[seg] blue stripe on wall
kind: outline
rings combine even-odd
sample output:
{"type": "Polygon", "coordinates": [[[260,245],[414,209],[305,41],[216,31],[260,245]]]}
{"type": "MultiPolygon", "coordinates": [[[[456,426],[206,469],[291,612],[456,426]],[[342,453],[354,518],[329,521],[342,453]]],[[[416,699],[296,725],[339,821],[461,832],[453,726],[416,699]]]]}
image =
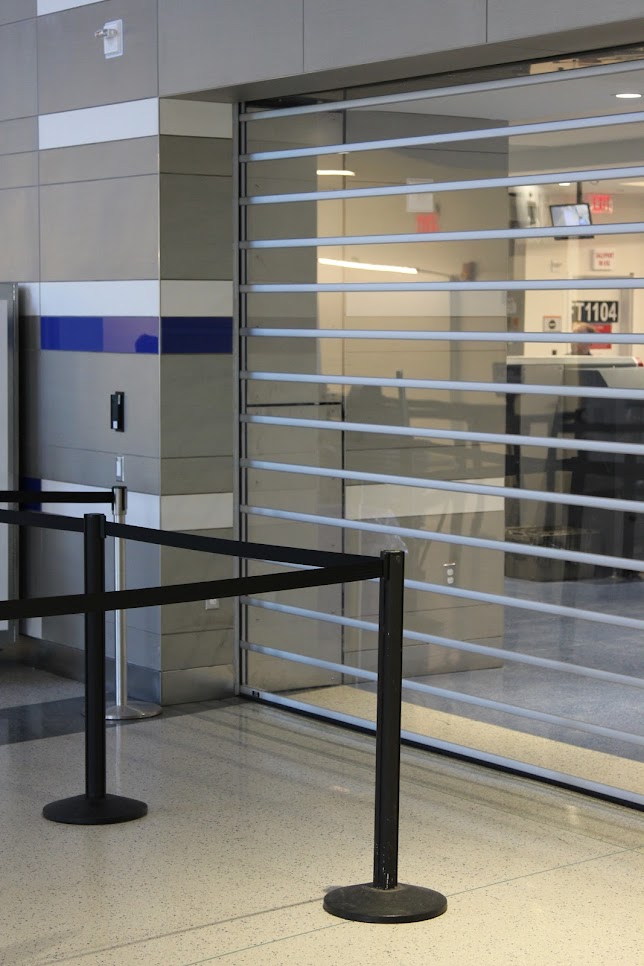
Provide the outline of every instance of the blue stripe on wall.
{"type": "Polygon", "coordinates": [[[93,352],[158,354],[159,319],[155,317],[119,317],[81,316],[62,317],[58,316],[42,316],[40,328],[41,334],[41,350],[54,350],[93,352]]]}
{"type": "MultiPolygon", "coordinates": [[[[159,319],[155,317],[43,316],[40,321],[40,346],[42,350],[116,353],[159,354],[159,319]]],[[[232,319],[228,317],[162,317],[161,322],[161,350],[163,354],[232,354],[232,319]]]]}
{"type": "Polygon", "coordinates": [[[161,319],[161,345],[163,354],[232,354],[232,317],[170,317],[166,316],[161,319]]]}

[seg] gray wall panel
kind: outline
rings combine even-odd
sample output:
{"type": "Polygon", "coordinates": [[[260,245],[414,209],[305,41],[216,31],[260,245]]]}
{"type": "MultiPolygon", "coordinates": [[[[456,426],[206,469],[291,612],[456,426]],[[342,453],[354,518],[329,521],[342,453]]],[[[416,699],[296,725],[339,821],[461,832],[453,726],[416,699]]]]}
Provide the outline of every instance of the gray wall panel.
{"type": "Polygon", "coordinates": [[[128,0],[127,4],[108,2],[96,3],[38,18],[38,85],[40,113],[43,114],[157,96],[157,53],[156,0],[128,0]],[[124,19],[124,52],[122,57],[106,60],[103,53],[103,43],[93,35],[105,22],[120,17],[124,19]]]}
{"type": "Polygon", "coordinates": [[[162,491],[164,495],[231,492],[233,488],[233,461],[232,455],[215,457],[191,457],[165,458],[161,459],[161,469],[162,491]]]}
{"type": "MultiPolygon", "coordinates": [[[[27,467],[24,472],[28,475],[73,483],[83,483],[91,486],[110,487],[116,482],[115,473],[115,455],[122,455],[119,448],[118,433],[115,437],[114,449],[110,452],[76,448],[71,446],[56,446],[30,441],[25,447],[24,453],[27,467]]],[[[129,453],[125,459],[126,484],[131,491],[158,495],[160,487],[160,461],[155,458],[136,455],[129,453]]]]}
{"type": "Polygon", "coordinates": [[[27,20],[22,22],[6,25],[0,28],[0,90],[0,120],[32,116],[38,114],[36,55],[36,24],[34,20],[27,20]]]}
{"type": "Polygon", "coordinates": [[[221,631],[207,631],[180,633],[164,635],[163,642],[162,669],[165,671],[213,666],[230,665],[233,659],[233,648],[232,629],[221,631]]]}
{"type": "Polygon", "coordinates": [[[158,385],[158,357],[153,355],[118,355],[54,351],[33,353],[38,357],[34,375],[34,388],[37,428],[37,444],[41,451],[56,447],[121,454],[154,457],[159,456],[158,417],[159,408],[158,385]],[[109,422],[110,393],[117,389],[126,392],[125,432],[117,433],[111,430],[109,422]]]}
{"type": "Polygon", "coordinates": [[[0,156],[0,189],[15,187],[38,185],[38,156],[36,152],[21,154],[12,154],[0,156]]]}
{"type": "Polygon", "coordinates": [[[235,4],[227,0],[159,0],[159,67],[161,95],[200,90],[271,77],[301,73],[303,68],[302,45],[302,0],[236,0],[235,4]]]}
{"type": "Polygon", "coordinates": [[[161,190],[161,279],[231,279],[233,262],[232,217],[231,213],[232,183],[231,178],[190,175],[162,174],[160,178],[161,190]]]}
{"type": "Polygon", "coordinates": [[[205,667],[180,670],[170,670],[161,672],[161,702],[165,705],[169,705],[200,701],[217,700],[231,696],[233,692],[233,669],[231,664],[214,667],[205,667]]]}
{"type": "Polygon", "coordinates": [[[385,60],[483,43],[486,39],[486,0],[453,0],[448,4],[425,0],[400,0],[396,4],[386,0],[317,0],[304,0],[304,67],[306,71],[318,71],[341,66],[385,60]]]}
{"type": "Polygon", "coordinates": [[[24,117],[0,122],[0,155],[38,151],[38,117],[24,117]]]}
{"type": "Polygon", "coordinates": [[[40,183],[45,184],[107,179],[158,173],[158,138],[148,137],[61,148],[42,151],[40,155],[40,183]]]}
{"type": "Polygon", "coordinates": [[[230,355],[186,355],[167,355],[161,357],[161,454],[163,458],[218,456],[230,456],[232,452],[232,360],[230,355]]]}
{"type": "Polygon", "coordinates": [[[7,189],[0,191],[0,222],[2,226],[4,242],[0,247],[0,278],[15,281],[32,281],[38,278],[39,268],[38,215],[38,189],[33,187],[7,189]]]}
{"type": "MultiPolygon", "coordinates": [[[[522,40],[563,31],[572,31],[581,28],[632,20],[641,22],[644,12],[640,0],[615,0],[610,5],[598,0],[546,0],[536,4],[528,0],[488,0],[488,41],[492,43],[502,41],[522,40]]],[[[630,42],[634,42],[637,34],[631,31],[630,42]]],[[[622,44],[629,41],[627,35],[623,34],[622,44]]]]}
{"type": "Polygon", "coordinates": [[[233,166],[232,139],[177,136],[164,135],[159,138],[160,154],[160,170],[164,173],[224,176],[230,178],[233,166]]]}
{"type": "Polygon", "coordinates": [[[28,19],[35,17],[37,12],[37,0],[0,0],[0,25],[28,19]]]}
{"type": "Polygon", "coordinates": [[[154,279],[158,277],[158,180],[156,176],[137,177],[68,184],[51,185],[40,188],[41,206],[42,281],[154,279]]]}

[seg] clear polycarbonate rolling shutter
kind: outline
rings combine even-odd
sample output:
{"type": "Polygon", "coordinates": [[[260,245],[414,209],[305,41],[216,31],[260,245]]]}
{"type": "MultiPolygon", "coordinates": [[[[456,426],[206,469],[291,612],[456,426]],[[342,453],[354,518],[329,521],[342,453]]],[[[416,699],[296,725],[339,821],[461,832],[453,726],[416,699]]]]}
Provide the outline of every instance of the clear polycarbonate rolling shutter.
{"type": "MultiPolygon", "coordinates": [[[[644,112],[614,101],[597,113],[557,116],[556,84],[631,85],[644,63],[637,60],[363,97],[322,98],[298,105],[240,106],[238,131],[239,243],[238,247],[239,521],[242,536],[260,540],[267,526],[286,543],[321,540],[336,549],[409,547],[409,560],[425,562],[408,570],[409,618],[404,636],[412,670],[405,679],[406,697],[425,696],[444,725],[460,717],[473,728],[471,739],[405,729],[405,735],[421,743],[631,801],[643,800],[632,786],[592,763],[577,770],[535,743],[579,745],[579,755],[599,753],[629,762],[644,738],[622,713],[607,718],[601,696],[637,695],[644,684],[637,644],[644,630],[644,611],[633,592],[644,566],[637,552],[637,523],[644,509],[637,477],[644,451],[638,413],[644,414],[644,379],[634,357],[644,352],[644,318],[638,316],[644,258],[644,207],[628,210],[612,193],[644,186],[644,112]],[[595,686],[600,690],[569,706],[536,702],[522,676],[513,692],[470,683],[488,669],[498,675],[543,675],[543,692],[595,686]],[[546,201],[582,207],[592,195],[606,212],[577,224],[551,224],[546,201]],[[429,646],[454,664],[425,674],[413,662],[429,646]],[[531,641],[531,621],[550,621],[558,648],[531,641]],[[605,270],[638,246],[634,271],[605,270]],[[464,553],[466,574],[446,577],[452,554],[464,553]],[[530,195],[541,207],[526,220],[513,209],[530,195]],[[525,115],[504,116],[501,107],[525,98],[525,115]],[[612,317],[600,330],[588,329],[594,312],[612,317]],[[540,91],[549,108],[546,116],[531,107],[540,91]],[[603,657],[593,656],[601,633],[610,643],[603,657]],[[518,738],[513,746],[497,741],[502,727],[518,738]],[[447,557],[432,570],[436,547],[447,557]],[[580,166],[579,139],[588,147],[580,166]],[[615,144],[613,164],[605,146],[615,144]]],[[[360,599],[322,594],[316,599],[247,599],[240,603],[238,685],[242,692],[351,723],[371,726],[358,704],[323,703],[325,687],[369,695],[376,674],[366,645],[346,650],[346,635],[374,635],[377,624],[368,587],[360,599]],[[306,627],[323,643],[327,627],[338,647],[308,646],[306,627]],[[295,668],[282,686],[276,666],[295,668]]]]}

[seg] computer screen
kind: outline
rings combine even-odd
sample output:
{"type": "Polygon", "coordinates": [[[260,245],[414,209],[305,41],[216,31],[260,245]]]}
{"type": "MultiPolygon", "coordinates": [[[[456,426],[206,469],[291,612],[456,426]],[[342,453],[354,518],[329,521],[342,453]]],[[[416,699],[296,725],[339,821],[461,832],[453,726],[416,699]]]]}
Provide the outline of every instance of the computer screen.
{"type": "Polygon", "coordinates": [[[550,205],[552,223],[554,227],[571,227],[591,225],[592,223],[589,205],[586,203],[578,203],[580,204],[550,205]]]}

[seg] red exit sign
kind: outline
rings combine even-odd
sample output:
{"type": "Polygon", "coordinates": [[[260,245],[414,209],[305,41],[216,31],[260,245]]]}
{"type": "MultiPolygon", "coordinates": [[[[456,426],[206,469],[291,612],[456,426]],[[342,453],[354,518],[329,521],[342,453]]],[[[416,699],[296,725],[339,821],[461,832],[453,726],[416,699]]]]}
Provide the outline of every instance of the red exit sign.
{"type": "Polygon", "coordinates": [[[613,200],[611,194],[592,194],[589,199],[591,212],[595,214],[613,214],[613,200]]]}

